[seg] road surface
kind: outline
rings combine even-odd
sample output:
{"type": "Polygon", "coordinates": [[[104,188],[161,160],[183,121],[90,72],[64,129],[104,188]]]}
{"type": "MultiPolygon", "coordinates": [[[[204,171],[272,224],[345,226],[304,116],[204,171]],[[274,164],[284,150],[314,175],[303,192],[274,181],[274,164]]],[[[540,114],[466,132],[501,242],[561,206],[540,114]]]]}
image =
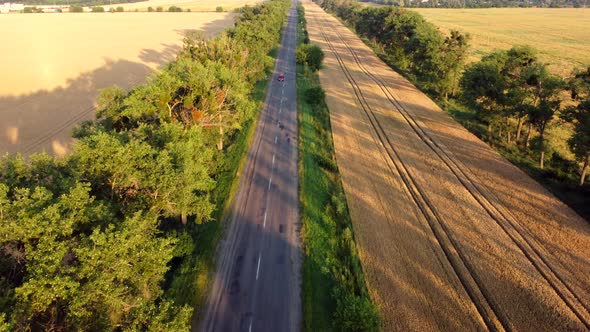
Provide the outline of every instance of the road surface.
{"type": "Polygon", "coordinates": [[[541,186],[460,125],[409,82],[389,68],[352,32],[309,0],[304,0],[310,40],[322,47],[326,55],[319,77],[327,95],[337,160],[350,211],[360,256],[371,296],[380,308],[384,331],[584,331],[590,328],[590,225],[541,186]]]}
{"type": "Polygon", "coordinates": [[[297,125],[295,56],[297,15],[294,3],[289,13],[287,26],[284,30],[273,77],[267,89],[267,97],[259,121],[254,139],[232,208],[233,219],[226,232],[217,263],[217,272],[204,316],[200,327],[200,331],[299,331],[301,326],[300,269],[302,256],[299,235],[298,176],[297,125]],[[281,72],[285,75],[284,83],[277,80],[281,72]]]}

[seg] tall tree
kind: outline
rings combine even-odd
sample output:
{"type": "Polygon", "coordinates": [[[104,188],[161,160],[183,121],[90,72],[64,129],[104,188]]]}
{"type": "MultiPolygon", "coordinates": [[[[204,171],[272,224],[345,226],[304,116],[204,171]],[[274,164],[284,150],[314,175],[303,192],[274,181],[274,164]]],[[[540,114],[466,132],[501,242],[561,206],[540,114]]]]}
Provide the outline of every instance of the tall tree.
{"type": "Polygon", "coordinates": [[[539,160],[539,164],[540,168],[544,168],[544,160],[546,149],[545,133],[548,125],[561,108],[561,99],[560,94],[565,87],[564,82],[556,76],[549,74],[545,66],[539,65],[534,76],[531,76],[530,81],[533,87],[533,94],[539,101],[537,106],[530,109],[529,118],[529,122],[536,128],[539,133],[539,142],[538,147],[540,155],[539,160]]]}
{"type": "Polygon", "coordinates": [[[471,65],[467,67],[461,81],[463,93],[462,97],[467,104],[475,108],[480,119],[487,123],[488,127],[488,132],[491,136],[493,127],[501,120],[503,111],[506,104],[506,95],[507,83],[501,71],[505,60],[504,54],[498,53],[483,59],[479,62],[471,65]]]}
{"type": "Polygon", "coordinates": [[[580,186],[583,186],[590,166],[590,66],[586,70],[577,72],[569,83],[570,89],[572,93],[572,97],[578,104],[574,107],[569,107],[565,113],[564,118],[574,124],[574,133],[568,141],[568,144],[578,160],[582,165],[580,173],[580,186]]]}

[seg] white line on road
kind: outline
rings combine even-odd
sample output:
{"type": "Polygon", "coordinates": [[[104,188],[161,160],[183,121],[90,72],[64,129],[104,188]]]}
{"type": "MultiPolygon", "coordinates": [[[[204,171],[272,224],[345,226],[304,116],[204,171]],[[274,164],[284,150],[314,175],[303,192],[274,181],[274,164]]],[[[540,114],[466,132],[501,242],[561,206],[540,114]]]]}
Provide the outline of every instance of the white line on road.
{"type": "Polygon", "coordinates": [[[267,217],[267,212],[265,212],[263,224],[263,228],[265,228],[267,217]]]}
{"type": "Polygon", "coordinates": [[[252,317],[250,323],[249,328],[249,332],[253,331],[252,330],[252,317]]]}
{"type": "Polygon", "coordinates": [[[272,178],[270,178],[269,181],[268,190],[270,190],[272,182],[272,178]]]}
{"type": "Polygon", "coordinates": [[[256,280],[258,280],[259,276],[259,272],[261,259],[261,255],[259,253],[258,262],[258,263],[256,275],[256,280]]]}
{"type": "Polygon", "coordinates": [[[275,145],[277,142],[278,137],[276,135],[275,137],[275,145]]]}
{"type": "Polygon", "coordinates": [[[273,154],[272,164],[274,165],[275,163],[275,154],[273,154]]]}

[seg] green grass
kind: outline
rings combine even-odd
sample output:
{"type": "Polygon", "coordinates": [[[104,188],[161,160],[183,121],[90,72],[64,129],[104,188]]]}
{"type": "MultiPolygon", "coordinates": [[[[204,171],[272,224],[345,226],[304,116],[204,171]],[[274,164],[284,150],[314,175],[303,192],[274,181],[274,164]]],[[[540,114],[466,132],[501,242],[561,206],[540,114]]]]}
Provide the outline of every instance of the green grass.
{"type": "Polygon", "coordinates": [[[306,102],[303,94],[309,87],[319,84],[316,78],[305,75],[303,66],[298,65],[297,72],[297,82],[299,121],[300,177],[301,214],[304,226],[302,234],[305,245],[305,258],[303,266],[303,289],[304,323],[305,331],[328,331],[332,330],[331,318],[335,308],[330,292],[335,285],[322,263],[326,252],[330,251],[329,243],[331,236],[329,228],[323,221],[323,210],[326,203],[330,201],[330,188],[335,177],[320,167],[315,156],[322,153],[317,150],[329,150],[323,153],[330,153],[329,149],[321,139],[322,133],[316,129],[326,130],[326,124],[318,123],[318,119],[311,105],[306,102]]]}

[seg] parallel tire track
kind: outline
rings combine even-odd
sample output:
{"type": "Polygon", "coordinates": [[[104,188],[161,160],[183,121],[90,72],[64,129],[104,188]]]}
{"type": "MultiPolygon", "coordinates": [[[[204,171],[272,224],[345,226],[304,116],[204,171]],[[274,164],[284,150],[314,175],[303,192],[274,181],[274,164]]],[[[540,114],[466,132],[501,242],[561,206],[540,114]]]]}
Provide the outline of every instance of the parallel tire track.
{"type": "Polygon", "coordinates": [[[526,235],[524,230],[520,228],[512,213],[499,204],[493,204],[498,201],[492,193],[483,188],[474,180],[475,176],[468,173],[468,168],[455,157],[441,144],[437,142],[425,131],[423,127],[392,93],[383,79],[374,74],[365,67],[355,50],[347,43],[339,32],[335,30],[339,38],[349,51],[360,69],[378,85],[389,101],[402,116],[416,134],[440,159],[449,169],[477,202],[517,246],[556,293],[585,326],[590,330],[590,315],[588,307],[576,293],[565,281],[551,265],[541,252],[533,244],[526,235]]]}
{"type": "Polygon", "coordinates": [[[409,193],[427,221],[446,257],[458,278],[489,330],[494,331],[509,331],[513,329],[508,319],[499,311],[486,290],[482,286],[482,282],[474,272],[473,268],[451,235],[446,225],[435,207],[409,171],[407,166],[401,159],[398,152],[390,141],[381,125],[376,118],[374,112],[366,100],[359,85],[354,79],[337,51],[322,29],[321,34],[334,55],[353,90],[361,106],[377,136],[378,140],[386,151],[387,156],[396,169],[409,193]]]}

